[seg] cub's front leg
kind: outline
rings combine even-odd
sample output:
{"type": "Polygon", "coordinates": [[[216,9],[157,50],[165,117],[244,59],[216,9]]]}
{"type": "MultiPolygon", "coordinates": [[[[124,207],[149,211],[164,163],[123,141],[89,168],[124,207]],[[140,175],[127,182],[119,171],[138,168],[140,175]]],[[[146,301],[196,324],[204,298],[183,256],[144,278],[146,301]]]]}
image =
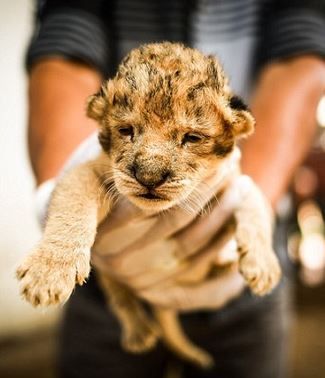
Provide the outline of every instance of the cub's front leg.
{"type": "Polygon", "coordinates": [[[272,247],[272,216],[270,207],[260,190],[252,180],[247,176],[239,176],[238,186],[243,192],[243,198],[241,206],[235,211],[236,225],[236,238],[240,257],[239,260],[239,268],[245,279],[253,292],[258,295],[263,295],[268,293],[276,286],[280,279],[281,273],[280,265],[272,247]]]}
{"type": "Polygon", "coordinates": [[[108,211],[109,204],[101,194],[101,184],[98,173],[94,170],[95,163],[91,162],[80,166],[68,173],[57,186],[50,204],[48,215],[43,237],[34,250],[26,257],[17,270],[17,276],[21,283],[21,293],[31,304],[43,306],[65,302],[71,294],[76,283],[82,285],[89,275],[90,267],[90,249],[94,241],[98,223],[108,211]]]}

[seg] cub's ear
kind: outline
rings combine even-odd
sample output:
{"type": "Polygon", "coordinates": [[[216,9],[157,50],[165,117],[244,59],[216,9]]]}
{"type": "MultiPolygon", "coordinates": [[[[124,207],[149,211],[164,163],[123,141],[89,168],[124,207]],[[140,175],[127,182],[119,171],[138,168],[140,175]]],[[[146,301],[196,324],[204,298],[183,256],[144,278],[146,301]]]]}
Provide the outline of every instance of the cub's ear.
{"type": "Polygon", "coordinates": [[[235,96],[230,97],[229,101],[229,105],[232,111],[232,126],[233,134],[235,138],[242,138],[248,136],[254,132],[255,126],[255,120],[248,107],[244,102],[239,96],[233,95],[235,96]]]}
{"type": "Polygon", "coordinates": [[[88,117],[92,118],[100,123],[102,120],[106,111],[107,105],[107,99],[106,92],[104,86],[102,86],[100,90],[95,94],[89,97],[87,101],[87,113],[88,117]]]}

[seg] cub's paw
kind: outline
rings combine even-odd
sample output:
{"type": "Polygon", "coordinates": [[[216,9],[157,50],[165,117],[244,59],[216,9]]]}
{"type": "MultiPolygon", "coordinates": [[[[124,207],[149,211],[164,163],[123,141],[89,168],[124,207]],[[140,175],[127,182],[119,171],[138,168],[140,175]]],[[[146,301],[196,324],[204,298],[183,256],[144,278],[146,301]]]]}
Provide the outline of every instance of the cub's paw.
{"type": "Polygon", "coordinates": [[[254,294],[261,296],[270,292],[279,282],[281,275],[281,269],[277,258],[272,250],[268,251],[256,248],[252,250],[241,250],[240,253],[239,269],[251,289],[254,294]]]}
{"type": "Polygon", "coordinates": [[[45,306],[63,303],[69,298],[77,282],[81,286],[88,276],[90,271],[89,254],[73,252],[72,253],[66,252],[64,254],[56,251],[54,247],[48,247],[44,245],[37,248],[32,254],[28,255],[16,271],[17,278],[21,281],[21,295],[34,306],[45,306]]]}
{"type": "Polygon", "coordinates": [[[136,322],[130,329],[123,331],[122,342],[122,347],[126,350],[133,353],[142,353],[151,350],[156,344],[158,340],[159,336],[159,328],[154,322],[150,321],[147,323],[142,323],[136,322]]]}

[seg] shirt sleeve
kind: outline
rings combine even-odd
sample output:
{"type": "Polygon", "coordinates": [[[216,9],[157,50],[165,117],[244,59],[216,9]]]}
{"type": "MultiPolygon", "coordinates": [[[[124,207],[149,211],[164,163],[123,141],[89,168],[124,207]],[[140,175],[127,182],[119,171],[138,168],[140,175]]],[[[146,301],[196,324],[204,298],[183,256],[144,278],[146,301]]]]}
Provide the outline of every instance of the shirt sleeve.
{"type": "Polygon", "coordinates": [[[324,58],[325,54],[325,0],[279,0],[272,2],[269,6],[265,8],[265,12],[262,18],[261,32],[258,61],[259,65],[264,64],[270,61],[278,60],[306,54],[313,54],[324,58]]]}
{"type": "Polygon", "coordinates": [[[44,57],[53,56],[60,56],[69,59],[81,61],[94,67],[106,76],[108,69],[109,52],[107,27],[103,18],[105,7],[105,1],[99,0],[39,0],[35,3],[37,5],[34,32],[27,53],[26,61],[27,69],[31,67],[34,62],[44,57]]]}

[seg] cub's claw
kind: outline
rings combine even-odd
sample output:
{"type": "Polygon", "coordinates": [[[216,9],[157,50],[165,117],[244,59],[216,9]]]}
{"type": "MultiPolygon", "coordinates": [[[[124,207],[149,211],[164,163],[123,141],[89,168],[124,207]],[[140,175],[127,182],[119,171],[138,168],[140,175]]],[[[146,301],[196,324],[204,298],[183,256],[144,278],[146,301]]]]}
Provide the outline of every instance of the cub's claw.
{"type": "Polygon", "coordinates": [[[16,272],[16,276],[21,282],[21,295],[34,306],[45,306],[63,303],[69,298],[77,282],[81,286],[88,276],[90,268],[88,255],[82,252],[78,253],[61,253],[57,251],[52,252],[54,248],[42,246],[31,254],[27,256],[23,262],[18,268],[16,272]]]}
{"type": "Polygon", "coordinates": [[[265,252],[265,250],[259,249],[254,250],[241,251],[240,254],[239,269],[254,294],[262,296],[270,292],[279,282],[281,275],[281,269],[276,256],[273,251],[265,252]]]}

